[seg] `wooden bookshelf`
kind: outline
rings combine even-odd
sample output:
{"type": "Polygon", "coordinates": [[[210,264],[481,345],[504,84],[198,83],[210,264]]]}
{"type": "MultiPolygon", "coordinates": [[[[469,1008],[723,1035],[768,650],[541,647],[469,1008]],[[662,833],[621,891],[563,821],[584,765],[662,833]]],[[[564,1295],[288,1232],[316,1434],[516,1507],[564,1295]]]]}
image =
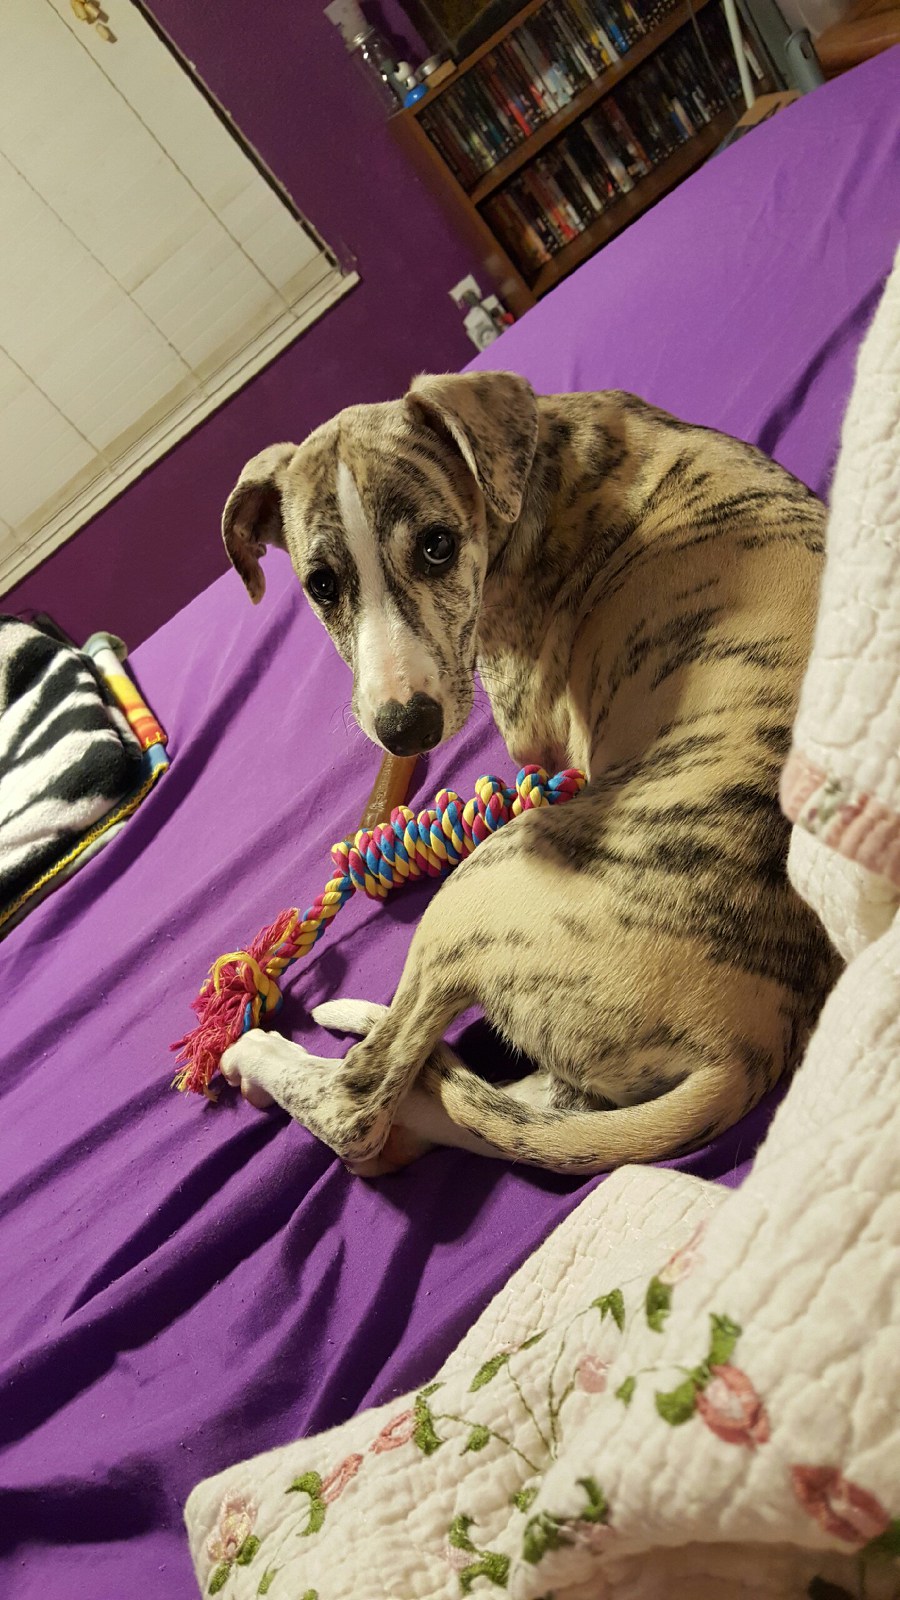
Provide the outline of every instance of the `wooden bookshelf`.
{"type": "Polygon", "coordinates": [[[531,0],[456,68],[431,94],[391,117],[392,130],[455,226],[463,233],[480,266],[509,308],[519,316],[562,279],[684,179],[714,152],[738,114],[730,108],[722,111],[635,182],[634,188],[611,202],[576,238],[558,248],[550,260],[537,270],[516,257],[509,243],[505,243],[481,209],[543,153],[552,156],[554,144],[672,39],[677,32],[715,0],[681,0],[645,35],[636,39],[622,57],[581,87],[568,103],[546,119],[473,182],[463,183],[430,137],[422,121],[486,57],[533,17],[537,22],[547,0],[531,0]]]}
{"type": "MultiPolygon", "coordinates": [[[[589,111],[604,96],[642,64],[690,18],[691,6],[687,0],[683,0],[655,31],[636,44],[619,63],[608,69],[576,95],[570,103],[536,130],[532,136],[491,169],[469,193],[473,203],[477,205],[488,197],[524,165],[589,111]]],[[[692,6],[697,15],[712,0],[697,0],[692,6]]]]}
{"type": "Polygon", "coordinates": [[[678,184],[714,151],[734,122],[731,112],[723,112],[701,131],[637,184],[632,192],[621,197],[589,227],[544,266],[533,281],[532,290],[536,300],[613,238],[678,184]]]}

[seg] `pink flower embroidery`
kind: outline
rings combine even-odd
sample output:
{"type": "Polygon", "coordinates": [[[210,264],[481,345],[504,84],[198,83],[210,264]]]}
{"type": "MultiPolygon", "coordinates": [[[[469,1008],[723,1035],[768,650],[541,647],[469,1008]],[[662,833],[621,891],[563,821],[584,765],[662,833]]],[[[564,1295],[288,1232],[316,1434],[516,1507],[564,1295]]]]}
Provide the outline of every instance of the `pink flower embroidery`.
{"type": "Polygon", "coordinates": [[[601,1553],[609,1543],[614,1534],[613,1528],[607,1523],[584,1521],[577,1521],[569,1525],[567,1532],[576,1546],[590,1551],[594,1553],[601,1553]]]}
{"type": "Polygon", "coordinates": [[[225,1496],[220,1507],[217,1524],[207,1543],[207,1552],[212,1562],[232,1562],[243,1544],[253,1531],[258,1513],[258,1506],[255,1500],[241,1493],[232,1492],[225,1496]]]}
{"type": "Polygon", "coordinates": [[[816,1521],[825,1532],[844,1542],[858,1547],[883,1534],[891,1522],[889,1514],[873,1495],[844,1477],[837,1468],[794,1464],[791,1471],[794,1494],[805,1512],[816,1521]]]}
{"type": "Polygon", "coordinates": [[[577,1388],[589,1393],[603,1393],[606,1388],[606,1376],[609,1364],[589,1354],[582,1357],[578,1364],[576,1375],[577,1388]]]}
{"type": "Polygon", "coordinates": [[[336,1500],[355,1477],[363,1461],[363,1456],[359,1454],[351,1454],[334,1469],[323,1481],[319,1492],[322,1500],[327,1504],[336,1500]]]}
{"type": "Polygon", "coordinates": [[[415,1429],[415,1412],[411,1409],[396,1416],[384,1425],[369,1448],[372,1453],[383,1453],[403,1446],[412,1439],[415,1429]]]}
{"type": "Polygon", "coordinates": [[[473,1552],[452,1546],[448,1541],[444,1546],[442,1554],[444,1560],[453,1570],[460,1572],[474,1560],[473,1552]]]}
{"type": "Polygon", "coordinates": [[[675,1252],[658,1274],[659,1281],[671,1287],[678,1283],[692,1270],[698,1255],[698,1248],[706,1230],[706,1222],[701,1222],[686,1243],[675,1252]]]}
{"type": "Polygon", "coordinates": [[[706,1387],[697,1394],[696,1407],[706,1426],[724,1442],[747,1445],[751,1450],[770,1439],[770,1426],[763,1403],[746,1374],[733,1366],[726,1364],[711,1367],[712,1376],[706,1387]]]}

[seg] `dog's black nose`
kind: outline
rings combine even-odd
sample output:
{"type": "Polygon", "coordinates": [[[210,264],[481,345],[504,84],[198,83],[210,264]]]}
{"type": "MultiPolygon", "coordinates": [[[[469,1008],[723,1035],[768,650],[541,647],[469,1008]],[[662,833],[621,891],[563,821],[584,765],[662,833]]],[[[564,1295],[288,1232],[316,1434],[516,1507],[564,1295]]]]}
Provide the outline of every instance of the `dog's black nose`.
{"type": "Polygon", "coordinates": [[[409,756],[422,753],[435,747],[440,741],[443,730],[443,712],[441,707],[432,697],[417,691],[404,706],[392,699],[380,707],[375,717],[375,728],[378,738],[388,751],[398,756],[409,756]]]}

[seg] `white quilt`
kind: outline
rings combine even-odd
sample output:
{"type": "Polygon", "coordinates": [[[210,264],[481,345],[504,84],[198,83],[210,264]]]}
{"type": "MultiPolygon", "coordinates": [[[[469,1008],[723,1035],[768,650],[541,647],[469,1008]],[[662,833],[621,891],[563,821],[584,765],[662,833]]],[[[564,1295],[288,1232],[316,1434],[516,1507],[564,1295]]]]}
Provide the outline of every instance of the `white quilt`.
{"type": "Polygon", "coordinates": [[[747,1181],[734,1193],[670,1171],[631,1168],[609,1177],[510,1280],[432,1382],[402,1400],[235,1467],[193,1490],[185,1514],[201,1592],[236,1600],[269,1593],[273,1600],[491,1600],[729,1600],[736,1597],[884,1600],[900,1597],[900,922],[893,917],[900,882],[900,274],[898,266],[861,358],[835,485],[821,621],[785,780],[784,805],[811,833],[795,845],[792,870],[851,959],[747,1181]]]}

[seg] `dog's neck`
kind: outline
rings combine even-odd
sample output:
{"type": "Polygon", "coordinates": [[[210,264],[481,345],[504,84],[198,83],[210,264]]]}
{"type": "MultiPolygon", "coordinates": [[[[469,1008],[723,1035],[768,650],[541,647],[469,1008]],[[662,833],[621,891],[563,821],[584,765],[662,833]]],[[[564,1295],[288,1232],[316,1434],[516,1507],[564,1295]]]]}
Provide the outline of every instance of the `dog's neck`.
{"type": "Polygon", "coordinates": [[[494,519],[489,526],[490,560],[478,623],[478,666],[497,721],[514,759],[587,764],[591,730],[573,730],[570,709],[573,652],[582,620],[594,610],[602,592],[605,569],[633,530],[639,494],[628,418],[612,397],[586,397],[551,397],[540,400],[538,441],[519,520],[511,526],[494,519]]]}
{"type": "Polygon", "coordinates": [[[641,497],[640,473],[634,459],[636,425],[620,404],[621,396],[609,395],[547,397],[539,400],[539,434],[519,519],[512,526],[492,517],[489,532],[490,561],[484,594],[489,610],[506,599],[510,584],[524,585],[543,601],[543,610],[571,609],[571,590],[597,578],[632,528],[641,497]],[[589,414],[578,404],[580,400],[591,401],[589,414]]]}

